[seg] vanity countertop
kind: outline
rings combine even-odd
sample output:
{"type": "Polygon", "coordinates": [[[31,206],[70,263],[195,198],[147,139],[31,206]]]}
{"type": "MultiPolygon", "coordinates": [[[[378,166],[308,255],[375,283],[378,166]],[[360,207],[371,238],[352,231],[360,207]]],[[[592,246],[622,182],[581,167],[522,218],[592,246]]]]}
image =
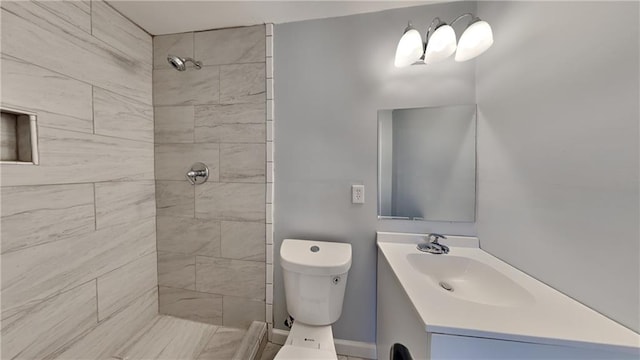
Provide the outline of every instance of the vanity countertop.
{"type": "Polygon", "coordinates": [[[425,238],[423,234],[403,234],[378,232],[378,252],[384,256],[419,316],[427,332],[553,345],[581,347],[616,352],[622,352],[640,355],[640,335],[608,318],[481,250],[477,238],[452,236],[440,242],[450,247],[450,254],[436,255],[419,252],[415,246],[425,238]],[[453,258],[466,258],[479,262],[500,273],[526,291],[516,303],[492,304],[472,301],[454,296],[438,286],[437,281],[422,274],[412,265],[410,260],[429,261],[430,257],[448,257],[453,258]]]}

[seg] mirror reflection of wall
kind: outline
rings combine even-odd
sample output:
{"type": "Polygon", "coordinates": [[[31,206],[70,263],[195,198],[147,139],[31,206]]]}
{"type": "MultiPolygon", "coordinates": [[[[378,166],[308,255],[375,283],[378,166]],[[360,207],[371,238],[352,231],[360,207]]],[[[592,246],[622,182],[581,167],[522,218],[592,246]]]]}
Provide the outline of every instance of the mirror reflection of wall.
{"type": "Polygon", "coordinates": [[[379,132],[378,136],[379,160],[378,214],[381,219],[395,219],[464,222],[475,222],[476,140],[476,105],[457,105],[440,107],[384,110],[379,110],[378,115],[379,132]]]}

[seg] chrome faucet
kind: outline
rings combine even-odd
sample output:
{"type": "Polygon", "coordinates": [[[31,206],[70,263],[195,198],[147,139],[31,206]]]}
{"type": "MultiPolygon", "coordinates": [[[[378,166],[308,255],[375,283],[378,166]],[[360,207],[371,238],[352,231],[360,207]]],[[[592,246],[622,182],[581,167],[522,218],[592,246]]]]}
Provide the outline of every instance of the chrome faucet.
{"type": "Polygon", "coordinates": [[[441,239],[446,239],[446,236],[440,234],[434,233],[429,233],[426,238],[427,241],[418,244],[416,248],[420,251],[425,252],[433,254],[445,254],[449,253],[449,247],[443,244],[440,244],[439,241],[441,239]]]}

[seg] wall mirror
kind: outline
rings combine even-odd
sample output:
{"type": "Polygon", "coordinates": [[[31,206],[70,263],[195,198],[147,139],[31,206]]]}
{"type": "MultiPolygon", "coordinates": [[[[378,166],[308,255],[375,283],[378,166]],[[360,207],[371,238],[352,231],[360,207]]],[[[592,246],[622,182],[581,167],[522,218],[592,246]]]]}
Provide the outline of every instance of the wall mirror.
{"type": "Polygon", "coordinates": [[[378,215],[380,219],[421,220],[428,221],[475,222],[476,182],[476,104],[468,105],[382,110],[378,111],[378,215]]]}

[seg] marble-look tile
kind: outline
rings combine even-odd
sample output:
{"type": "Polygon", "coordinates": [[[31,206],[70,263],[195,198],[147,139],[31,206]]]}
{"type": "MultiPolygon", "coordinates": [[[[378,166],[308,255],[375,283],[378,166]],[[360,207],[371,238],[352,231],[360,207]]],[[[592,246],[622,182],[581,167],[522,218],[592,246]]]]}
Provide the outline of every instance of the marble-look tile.
{"type": "Polygon", "coordinates": [[[186,180],[184,181],[156,181],[156,212],[158,216],[194,217],[194,187],[186,180]]]}
{"type": "Polygon", "coordinates": [[[205,293],[188,290],[159,286],[159,312],[162,314],[170,315],[195,321],[217,325],[222,325],[223,303],[223,299],[221,295],[205,293]]]}
{"type": "Polygon", "coordinates": [[[96,182],[118,180],[134,180],[153,179],[153,145],[149,143],[50,128],[38,125],[40,165],[36,166],[29,166],[0,164],[3,186],[51,184],[62,184],[69,183],[70,179],[75,182],[96,182]]]}
{"type": "Polygon", "coordinates": [[[273,127],[273,121],[267,121],[266,124],[266,139],[268,142],[272,142],[274,140],[273,135],[274,130],[273,127]]]}
{"type": "Polygon", "coordinates": [[[89,330],[97,324],[96,309],[96,285],[94,279],[63,293],[43,301],[35,306],[29,311],[15,318],[3,319],[2,326],[2,359],[43,359],[65,347],[70,340],[89,330]]]}
{"type": "Polygon", "coordinates": [[[2,236],[1,253],[5,253],[36,245],[85,234],[95,230],[94,203],[93,185],[89,184],[79,184],[75,185],[61,185],[6,187],[1,187],[1,219],[2,225],[1,232],[2,236]]]}
{"type": "Polygon", "coordinates": [[[273,192],[274,184],[272,183],[267,183],[266,186],[266,203],[271,204],[273,203],[273,192]]]}
{"type": "Polygon", "coordinates": [[[265,144],[220,144],[220,181],[227,182],[265,183],[265,159],[266,155],[265,144]]]}
{"type": "Polygon", "coordinates": [[[195,33],[195,57],[206,65],[235,64],[240,63],[265,62],[265,25],[257,25],[255,26],[204,31],[195,33]]]}
{"type": "Polygon", "coordinates": [[[253,359],[257,359],[261,352],[266,346],[267,341],[266,337],[267,331],[267,324],[262,321],[252,321],[248,326],[247,334],[244,337],[238,349],[234,355],[233,360],[253,359]]]}
{"type": "MultiPolygon", "coordinates": [[[[119,50],[75,26],[35,3],[23,1],[2,2],[2,28],[2,53],[16,57],[84,82],[100,87],[147,104],[151,103],[152,88],[151,83],[151,65],[135,60],[136,56],[119,50]]],[[[149,36],[148,43],[152,42],[149,36]]]]}
{"type": "Polygon", "coordinates": [[[212,124],[210,125],[196,127],[196,142],[235,143],[265,143],[265,124],[212,124]]]}
{"type": "Polygon", "coordinates": [[[275,117],[275,104],[274,100],[267,100],[266,103],[266,120],[269,121],[273,121],[275,117]]]}
{"type": "Polygon", "coordinates": [[[154,109],[155,123],[155,138],[154,140],[155,144],[170,143],[194,143],[194,106],[188,106],[156,106],[154,109]]]}
{"type": "Polygon", "coordinates": [[[0,160],[13,161],[19,159],[18,154],[17,128],[18,128],[17,124],[18,120],[16,115],[3,112],[1,113],[0,132],[0,160]]]}
{"type": "Polygon", "coordinates": [[[266,99],[265,68],[265,63],[254,63],[250,64],[220,65],[220,104],[247,103],[264,103],[266,99]]]}
{"type": "Polygon", "coordinates": [[[117,352],[117,356],[123,359],[156,359],[161,360],[194,359],[201,353],[218,328],[214,325],[206,324],[175,318],[168,316],[159,316],[155,322],[150,326],[140,331],[137,335],[133,336],[130,342],[117,352]]]}
{"type": "Polygon", "coordinates": [[[46,8],[52,13],[78,27],[87,33],[91,33],[91,22],[90,5],[88,2],[76,1],[48,1],[34,1],[39,5],[46,8]]]}
{"type": "Polygon", "coordinates": [[[195,188],[196,196],[196,218],[238,221],[264,221],[266,217],[265,212],[265,188],[264,184],[213,183],[212,183],[207,182],[195,188]]]}
{"type": "Polygon", "coordinates": [[[281,348],[283,346],[274,343],[268,342],[260,358],[260,360],[273,360],[278,352],[281,348]]]}
{"type": "Polygon", "coordinates": [[[188,255],[199,255],[216,257],[220,256],[221,238],[221,229],[220,222],[211,220],[159,216],[157,222],[157,243],[158,251],[177,253],[188,255]]]}
{"type": "Polygon", "coordinates": [[[197,358],[197,360],[227,360],[232,359],[234,355],[241,343],[246,333],[246,330],[224,327],[220,327],[211,338],[197,358]]]}
{"type": "Polygon", "coordinates": [[[93,90],[93,105],[94,129],[96,134],[105,135],[141,141],[154,142],[154,134],[153,107],[148,104],[144,104],[102,89],[95,87],[93,90]]]}
{"type": "Polygon", "coordinates": [[[188,105],[215,104],[219,103],[219,83],[220,69],[216,66],[204,66],[199,70],[187,65],[187,71],[178,71],[172,68],[168,69],[155,69],[153,72],[153,89],[154,105],[188,105]]]}
{"type": "Polygon", "coordinates": [[[273,264],[267,263],[266,266],[266,283],[269,284],[273,284],[273,264]]]}
{"type": "Polygon", "coordinates": [[[17,143],[18,159],[21,161],[25,161],[29,162],[33,161],[32,147],[31,140],[31,130],[30,132],[31,124],[30,117],[27,115],[18,115],[17,118],[17,143]]]}
{"type": "Polygon", "coordinates": [[[219,178],[219,145],[206,143],[196,144],[155,144],[155,175],[157,180],[170,180],[183,181],[187,182],[186,174],[195,162],[203,162],[209,169],[209,177],[208,181],[217,182],[219,178]]]}
{"type": "Polygon", "coordinates": [[[240,260],[265,261],[265,224],[262,222],[237,222],[221,221],[221,257],[240,260]]]}
{"type": "Polygon", "coordinates": [[[112,226],[124,225],[132,223],[155,216],[155,189],[154,182],[150,180],[145,181],[123,182],[113,182],[95,183],[96,228],[101,229],[112,226]]]}
{"type": "Polygon", "coordinates": [[[96,278],[145,255],[155,251],[155,217],[124,227],[113,227],[61,240],[27,248],[2,255],[2,315],[3,319],[29,312],[32,307],[42,300],[96,278]]]}
{"type": "Polygon", "coordinates": [[[269,323],[273,324],[273,305],[271,304],[265,304],[266,310],[265,320],[268,324],[269,323]]]}
{"type": "Polygon", "coordinates": [[[266,224],[266,244],[273,244],[273,225],[271,224],[266,224]]]}
{"type": "Polygon", "coordinates": [[[158,301],[158,291],[156,287],[147,291],[125,307],[121,309],[105,320],[101,321],[99,325],[72,344],[61,353],[56,359],[61,360],[96,359],[110,359],[120,348],[120,347],[142,328],[151,322],[157,317],[158,301]]]}
{"type": "Polygon", "coordinates": [[[152,37],[138,26],[126,18],[104,1],[100,0],[92,0],[91,9],[91,17],[92,35],[97,38],[102,40],[122,52],[129,55],[137,61],[147,64],[152,65],[152,37]]]}
{"type": "Polygon", "coordinates": [[[33,65],[19,59],[2,54],[2,64],[1,69],[2,81],[0,85],[2,89],[2,101],[3,105],[20,109],[26,109],[38,113],[38,126],[48,126],[91,133],[93,129],[92,116],[92,87],[87,84],[33,65]],[[60,114],[65,116],[51,116],[42,112],[60,114]]]}
{"type": "Polygon", "coordinates": [[[196,273],[195,266],[195,256],[158,251],[158,285],[182,289],[195,290],[196,273]]]}
{"type": "Polygon", "coordinates": [[[111,316],[119,310],[126,306],[149,290],[153,288],[157,287],[157,254],[153,252],[134,261],[97,278],[98,314],[99,322],[111,316]]]}
{"type": "Polygon", "coordinates": [[[231,104],[209,105],[200,105],[195,107],[195,124],[197,128],[205,127],[209,125],[218,124],[233,124],[240,123],[261,124],[265,122],[266,111],[265,104],[261,103],[250,103],[248,104],[231,104]]]}
{"type": "Polygon", "coordinates": [[[265,289],[265,264],[260,262],[235,260],[197,256],[196,259],[196,290],[200,291],[232,296],[255,299],[264,299],[265,289]]]}
{"type": "Polygon", "coordinates": [[[263,321],[265,318],[265,302],[262,300],[254,300],[238,297],[224,296],[223,307],[223,322],[224,326],[228,326],[242,328],[248,328],[253,321],[263,321]]]}
{"type": "Polygon", "coordinates": [[[173,55],[181,57],[194,57],[194,32],[187,32],[187,33],[153,36],[153,56],[154,68],[171,68],[171,66],[167,60],[168,55],[173,55]]]}

